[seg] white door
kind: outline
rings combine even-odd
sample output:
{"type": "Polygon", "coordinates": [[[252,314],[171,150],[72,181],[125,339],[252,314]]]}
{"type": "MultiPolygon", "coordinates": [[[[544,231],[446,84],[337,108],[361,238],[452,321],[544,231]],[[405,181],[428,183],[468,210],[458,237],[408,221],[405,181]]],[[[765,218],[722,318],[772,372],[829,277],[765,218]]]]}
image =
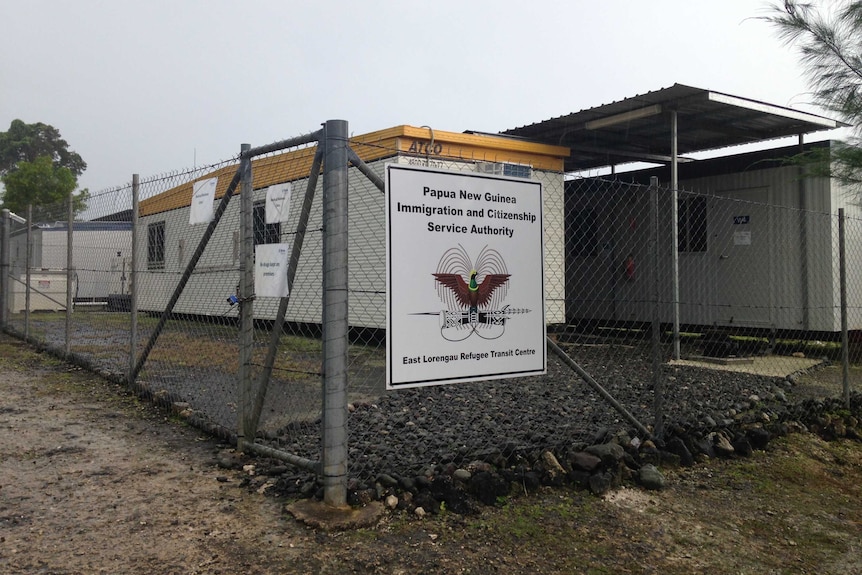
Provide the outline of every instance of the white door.
{"type": "Polygon", "coordinates": [[[709,250],[716,256],[716,302],[714,318],[719,325],[735,325],[756,327],[771,325],[772,263],[772,246],[770,230],[770,211],[768,205],[769,189],[764,187],[726,192],[721,192],[715,203],[712,217],[714,248],[709,250]]]}

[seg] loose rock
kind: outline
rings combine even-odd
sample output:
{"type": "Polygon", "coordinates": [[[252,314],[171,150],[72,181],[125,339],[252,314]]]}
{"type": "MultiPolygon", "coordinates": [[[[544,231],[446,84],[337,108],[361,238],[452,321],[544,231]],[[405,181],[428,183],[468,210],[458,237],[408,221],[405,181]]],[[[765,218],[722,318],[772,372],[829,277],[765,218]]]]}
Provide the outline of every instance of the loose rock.
{"type": "Polygon", "coordinates": [[[655,466],[651,464],[646,464],[640,468],[637,475],[639,483],[647,489],[654,490],[660,490],[664,488],[665,484],[665,478],[655,466]]]}

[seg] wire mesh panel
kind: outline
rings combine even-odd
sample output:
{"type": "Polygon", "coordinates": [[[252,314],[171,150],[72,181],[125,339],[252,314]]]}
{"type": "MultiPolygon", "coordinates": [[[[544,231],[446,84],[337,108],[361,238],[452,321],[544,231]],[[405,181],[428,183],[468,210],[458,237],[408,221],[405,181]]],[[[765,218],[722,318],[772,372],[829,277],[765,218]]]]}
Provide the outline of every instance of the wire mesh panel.
{"type": "MultiPolygon", "coordinates": [[[[655,424],[654,377],[666,380],[661,414],[671,424],[698,424],[714,429],[728,423],[751,404],[806,392],[788,382],[807,372],[826,368],[839,359],[840,317],[838,239],[838,218],[824,197],[807,188],[801,196],[798,181],[775,181],[779,176],[761,173],[700,184],[717,191],[655,189],[655,208],[650,208],[650,186],[602,178],[572,180],[568,184],[567,327],[559,337],[577,348],[571,352],[592,373],[608,372],[611,392],[645,422],[655,424]],[[660,330],[660,373],[648,368],[654,325],[660,330]],[[597,367],[589,357],[603,357],[597,367]],[[621,387],[612,383],[615,377],[625,382],[621,387]]],[[[848,293],[849,312],[852,317],[856,306],[851,288],[848,293]]],[[[835,386],[829,394],[837,397],[842,386],[835,386]]]]}
{"type": "Polygon", "coordinates": [[[132,231],[131,212],[132,200],[131,187],[127,185],[90,196],[85,210],[75,215],[70,236],[65,235],[66,226],[53,233],[41,232],[47,243],[49,238],[56,253],[62,253],[65,264],[67,244],[71,236],[71,275],[74,283],[73,306],[70,321],[69,350],[98,368],[122,376],[128,374],[130,343],[130,304],[132,284],[132,231]]]}
{"type": "Polygon", "coordinates": [[[254,207],[255,244],[280,243],[286,247],[294,273],[280,333],[276,333],[277,342],[270,378],[261,381],[266,353],[273,339],[271,320],[278,317],[280,298],[255,296],[255,318],[268,320],[256,323],[255,348],[252,359],[254,380],[259,384],[267,384],[262,401],[258,430],[260,435],[275,441],[273,445],[282,450],[301,457],[316,460],[319,456],[322,389],[321,372],[322,343],[321,338],[322,303],[322,208],[320,187],[317,183],[320,164],[315,158],[317,145],[258,158],[252,166],[256,189],[263,177],[272,185],[288,186],[288,208],[282,222],[266,224],[264,195],[256,196],[254,207]]]}
{"type": "MultiPolygon", "coordinates": [[[[596,435],[621,419],[614,409],[591,391],[569,367],[552,360],[549,376],[517,380],[384,392],[385,370],[385,211],[383,195],[379,187],[352,168],[350,176],[350,319],[351,331],[349,388],[350,394],[349,440],[351,477],[368,483],[382,473],[404,476],[419,475],[438,465],[464,464],[477,459],[502,459],[531,450],[576,441],[593,441],[596,435]]],[[[545,281],[548,318],[560,326],[564,323],[565,298],[563,175],[559,172],[520,168],[523,176],[543,181],[545,204],[545,254],[536,254],[547,261],[545,281]]],[[[432,164],[434,168],[474,172],[506,166],[493,156],[419,157],[391,148],[384,159],[369,164],[369,168],[382,180],[385,163],[432,164]]],[[[297,430],[295,435],[279,429],[279,441],[298,447],[304,440],[307,444],[315,434],[297,430]]]]}
{"type": "Polygon", "coordinates": [[[70,252],[67,247],[69,235],[68,217],[69,205],[68,200],[54,203],[28,207],[23,216],[17,215],[10,238],[11,266],[11,328],[34,340],[64,351],[68,338],[71,316],[66,310],[73,304],[79,285],[79,278],[70,264],[70,252]]]}
{"type": "Polygon", "coordinates": [[[238,404],[237,383],[238,354],[237,303],[239,276],[239,201],[232,196],[236,190],[237,163],[226,163],[221,165],[142,182],[138,227],[138,269],[136,275],[141,353],[147,353],[136,382],[157,397],[189,411],[228,434],[235,433],[238,404]]]}
{"type": "MultiPolygon", "coordinates": [[[[445,471],[498,467],[526,469],[547,449],[559,455],[613,438],[624,446],[643,447],[693,429],[707,452],[717,436],[741,425],[757,426],[795,414],[819,426],[823,401],[843,401],[862,388],[855,364],[862,361],[862,216],[852,195],[818,179],[804,182],[778,168],[692,179],[676,190],[641,177],[582,178],[564,175],[561,165],[495,144],[478,145],[465,136],[419,138],[409,132],[354,138],[347,176],[348,200],[347,416],[349,473],[355,488],[395,480],[408,487],[445,471]],[[386,391],[386,337],[431,337],[426,334],[387,334],[386,204],[382,184],[388,163],[524,179],[542,183],[543,279],[548,350],[547,375],[386,391]]],[[[211,431],[233,437],[242,426],[240,309],[253,309],[253,333],[249,353],[251,409],[257,443],[314,465],[322,455],[324,379],[322,336],[325,232],[321,154],[315,142],[269,146],[251,157],[250,239],[258,259],[275,247],[290,257],[276,275],[287,275],[289,292],[285,298],[255,280],[255,293],[242,292],[243,237],[239,159],[140,181],[137,225],[133,227],[132,184],[92,195],[70,223],[67,203],[41,207],[24,223],[10,219],[8,329],[57,348],[64,347],[96,369],[124,376],[132,371],[137,388],[211,431]]]]}
{"type": "Polygon", "coordinates": [[[656,384],[662,379],[655,373],[655,362],[663,363],[668,358],[665,338],[653,341],[654,328],[669,320],[667,291],[670,259],[659,261],[657,255],[661,245],[668,245],[668,233],[658,226],[659,194],[647,186],[600,179],[572,179],[566,182],[565,209],[565,238],[563,260],[566,322],[552,330],[560,345],[597,383],[592,390],[581,384],[574,400],[590,407],[590,412],[581,424],[585,432],[596,433],[605,430],[628,430],[633,438],[642,441],[650,437],[641,429],[631,427],[632,421],[622,416],[627,412],[644,427],[654,428],[656,384]],[[599,400],[596,391],[605,390],[623,410],[599,400]]]}
{"type": "MultiPolygon", "coordinates": [[[[9,266],[5,271],[7,276],[4,284],[9,293],[5,294],[7,327],[22,334],[26,332],[29,317],[27,305],[28,259],[27,228],[26,219],[17,214],[18,218],[9,218],[6,222],[9,227],[7,231],[9,246],[3,246],[8,256],[8,262],[4,262],[9,266]]],[[[57,299],[57,302],[48,302],[60,309],[65,309],[66,289],[55,283],[54,288],[46,298],[57,299]]],[[[49,287],[45,282],[50,282],[54,277],[36,278],[37,285],[41,278],[43,291],[47,293],[49,287]]],[[[61,273],[63,269],[57,269],[56,273],[61,273]]]]}

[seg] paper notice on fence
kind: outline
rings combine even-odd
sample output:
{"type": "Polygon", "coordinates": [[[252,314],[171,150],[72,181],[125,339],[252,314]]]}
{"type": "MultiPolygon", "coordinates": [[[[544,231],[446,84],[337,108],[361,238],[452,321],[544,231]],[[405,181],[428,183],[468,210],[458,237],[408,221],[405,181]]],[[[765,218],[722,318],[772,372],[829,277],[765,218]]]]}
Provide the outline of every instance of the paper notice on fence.
{"type": "Polygon", "coordinates": [[[291,187],[290,183],[285,183],[269,186],[267,190],[265,206],[265,223],[270,224],[288,221],[291,195],[291,187]]]}
{"type": "Polygon", "coordinates": [[[255,247],[255,297],[288,297],[287,269],[289,258],[288,244],[262,244],[255,247]]]}
{"type": "Polygon", "coordinates": [[[217,178],[205,179],[194,183],[192,201],[190,208],[189,223],[191,225],[210,222],[213,218],[213,207],[217,178]]]}

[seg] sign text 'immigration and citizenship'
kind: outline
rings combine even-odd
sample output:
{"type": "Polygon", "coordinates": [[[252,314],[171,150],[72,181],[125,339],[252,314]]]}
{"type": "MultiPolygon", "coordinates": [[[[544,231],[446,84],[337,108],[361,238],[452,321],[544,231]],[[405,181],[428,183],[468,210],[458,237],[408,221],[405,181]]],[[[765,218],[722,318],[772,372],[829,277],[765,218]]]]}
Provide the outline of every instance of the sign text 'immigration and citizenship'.
{"type": "Polygon", "coordinates": [[[501,208],[505,206],[517,207],[517,197],[487,192],[482,194],[463,189],[453,190],[434,189],[424,185],[422,193],[423,202],[410,204],[397,202],[396,211],[404,213],[417,213],[433,219],[427,220],[426,231],[433,232],[513,237],[516,229],[505,225],[509,221],[517,221],[535,223],[539,217],[531,211],[506,210],[501,208]],[[463,201],[480,202],[490,205],[473,209],[454,206],[450,203],[463,201]],[[462,222],[445,221],[445,217],[458,218],[476,218],[480,223],[467,224],[462,222]]]}

